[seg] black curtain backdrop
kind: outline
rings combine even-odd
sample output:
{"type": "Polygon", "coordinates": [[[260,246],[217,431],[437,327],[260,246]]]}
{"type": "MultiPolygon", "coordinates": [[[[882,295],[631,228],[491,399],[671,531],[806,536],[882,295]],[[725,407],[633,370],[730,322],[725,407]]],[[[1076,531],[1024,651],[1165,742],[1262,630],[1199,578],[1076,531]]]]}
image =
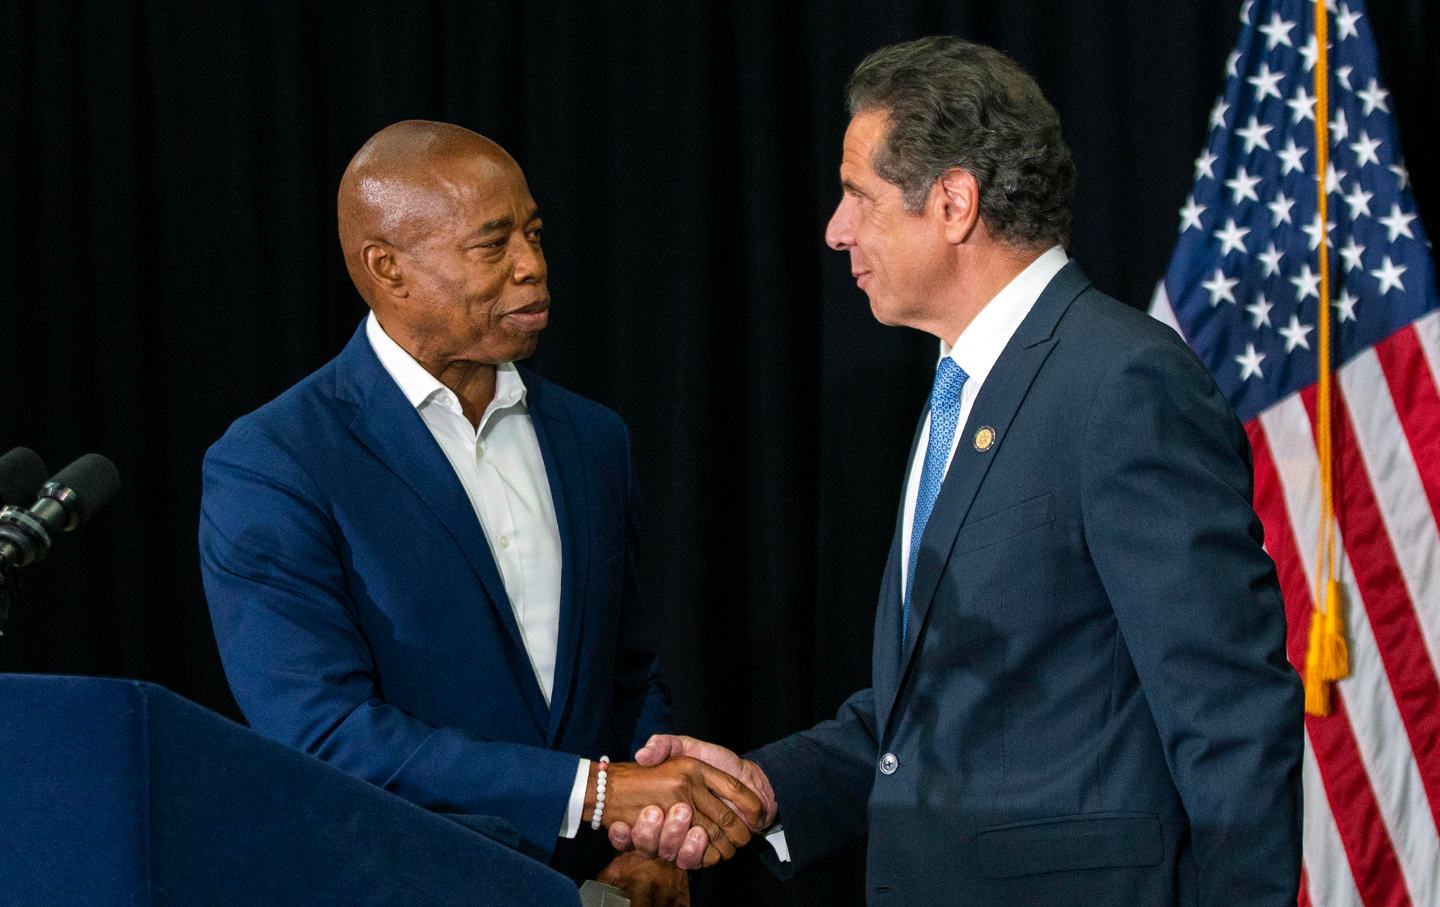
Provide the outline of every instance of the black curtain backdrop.
{"type": "MultiPolygon", "coordinates": [[[[1238,23],[1239,2],[1099,2],[489,3],[89,2],[0,3],[0,450],[31,445],[56,469],[91,449],[113,457],[127,485],[113,507],[31,573],[0,646],[0,670],[134,676],[156,681],[233,717],[197,575],[196,538],[200,458],[231,421],[273,397],[337,353],[365,311],[344,273],[334,233],[333,195],[348,157],[378,127],[409,116],[452,120],[497,139],[522,163],[544,215],[555,309],[534,365],[556,381],[619,410],[633,430],[645,503],[644,576],[682,729],[744,749],[814,723],[868,680],[872,613],[908,447],[937,349],[932,338],[875,324],[842,256],[823,247],[845,122],[842,83],[863,54],[883,44],[931,33],[953,32],[1004,48],[1033,73],[1060,112],[1080,173],[1072,251],[1103,290],[1143,307],[1164,268],[1238,23]]],[[[1440,145],[1425,132],[1440,118],[1440,7],[1431,0],[1392,0],[1369,5],[1423,220],[1440,227],[1440,145]]],[[[857,849],[782,888],[748,855],[698,880],[698,903],[860,904],[861,851],[857,849]]]]}

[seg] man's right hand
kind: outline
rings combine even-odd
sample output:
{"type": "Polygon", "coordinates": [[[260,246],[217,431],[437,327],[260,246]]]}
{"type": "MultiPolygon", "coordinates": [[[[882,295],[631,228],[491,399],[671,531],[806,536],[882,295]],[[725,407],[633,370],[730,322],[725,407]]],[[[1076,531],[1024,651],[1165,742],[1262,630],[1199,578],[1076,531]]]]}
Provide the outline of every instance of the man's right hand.
{"type": "MultiPolygon", "coordinates": [[[[678,758],[655,759],[654,764],[614,763],[608,768],[606,799],[601,822],[608,828],[650,823],[640,821],[644,812],[653,818],[660,810],[669,809],[672,814],[688,815],[685,829],[698,828],[706,835],[702,845],[699,831],[693,834],[686,861],[698,864],[684,868],[706,867],[730,857],[751,838],[750,827],[759,827],[764,815],[764,804],[751,789],[728,773],[702,761],[677,753],[678,758]]],[[[585,816],[594,812],[598,766],[593,762],[585,802],[585,816]]],[[[682,845],[677,845],[675,860],[682,845]]]]}
{"type": "MultiPolygon", "coordinates": [[[[608,825],[611,844],[619,851],[634,851],[644,857],[671,860],[683,869],[694,869],[711,864],[698,858],[702,852],[709,858],[706,842],[714,840],[713,832],[697,821],[693,827],[683,804],[677,804],[666,814],[654,806],[643,811],[636,822],[617,821],[608,825]]],[[[767,777],[755,762],[742,759],[732,751],[719,745],[680,735],[655,735],[636,754],[636,763],[645,766],[660,766],[675,760],[698,760],[739,781],[762,805],[757,814],[735,809],[753,832],[774,825],[777,813],[775,795],[767,777]]]]}

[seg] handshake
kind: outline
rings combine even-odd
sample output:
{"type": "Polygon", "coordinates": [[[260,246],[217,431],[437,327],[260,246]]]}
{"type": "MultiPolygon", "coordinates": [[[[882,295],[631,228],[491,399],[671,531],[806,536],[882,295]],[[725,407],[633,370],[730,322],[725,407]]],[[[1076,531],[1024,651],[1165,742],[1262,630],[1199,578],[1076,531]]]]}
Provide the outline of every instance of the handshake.
{"type": "MultiPolygon", "coordinates": [[[[602,821],[613,847],[622,852],[634,851],[639,857],[664,859],[683,869],[705,868],[733,856],[757,832],[774,825],[777,810],[772,786],[759,766],[723,747],[684,736],[655,735],[635,755],[635,763],[613,763],[608,770],[602,821]]],[[[597,799],[596,766],[592,764],[584,815],[592,815],[597,799]]]]}

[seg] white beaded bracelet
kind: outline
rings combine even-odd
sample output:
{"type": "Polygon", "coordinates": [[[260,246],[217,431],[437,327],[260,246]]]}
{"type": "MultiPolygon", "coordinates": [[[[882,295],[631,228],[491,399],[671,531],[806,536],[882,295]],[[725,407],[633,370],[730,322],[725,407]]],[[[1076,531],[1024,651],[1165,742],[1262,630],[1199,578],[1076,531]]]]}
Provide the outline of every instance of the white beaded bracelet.
{"type": "Polygon", "coordinates": [[[598,831],[601,827],[606,796],[607,772],[610,761],[608,755],[600,757],[596,785],[596,801],[590,824],[591,829],[598,831]]]}

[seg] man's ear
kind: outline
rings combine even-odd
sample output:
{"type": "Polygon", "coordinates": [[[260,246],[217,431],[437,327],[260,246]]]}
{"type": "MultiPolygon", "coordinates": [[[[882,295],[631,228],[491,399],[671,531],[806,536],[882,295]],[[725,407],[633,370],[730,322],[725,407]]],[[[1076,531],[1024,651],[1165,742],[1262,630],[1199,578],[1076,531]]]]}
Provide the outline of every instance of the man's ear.
{"type": "Polygon", "coordinates": [[[380,240],[368,240],[363,244],[360,254],[362,267],[373,282],[380,290],[392,296],[401,297],[408,297],[408,287],[395,249],[389,244],[380,240]]]}
{"type": "Polygon", "coordinates": [[[957,245],[964,242],[970,237],[979,221],[979,193],[978,182],[970,172],[961,168],[950,168],[940,175],[938,184],[944,233],[947,241],[957,245]]]}

